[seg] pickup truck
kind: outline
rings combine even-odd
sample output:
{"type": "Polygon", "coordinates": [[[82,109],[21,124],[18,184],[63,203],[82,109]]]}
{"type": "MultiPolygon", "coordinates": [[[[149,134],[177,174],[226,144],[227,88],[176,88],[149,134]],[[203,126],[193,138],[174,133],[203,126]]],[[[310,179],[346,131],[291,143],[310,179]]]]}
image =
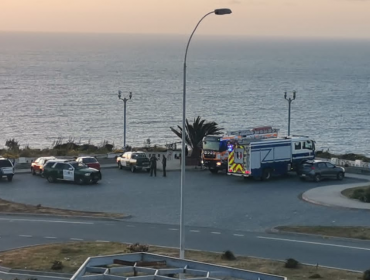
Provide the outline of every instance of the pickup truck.
{"type": "Polygon", "coordinates": [[[149,160],[145,153],[143,152],[135,151],[137,152],[126,152],[121,156],[117,157],[117,160],[116,158],[118,168],[121,169],[125,168],[126,169],[130,169],[132,173],[133,172],[140,170],[149,171],[150,169],[150,165],[149,160]]]}

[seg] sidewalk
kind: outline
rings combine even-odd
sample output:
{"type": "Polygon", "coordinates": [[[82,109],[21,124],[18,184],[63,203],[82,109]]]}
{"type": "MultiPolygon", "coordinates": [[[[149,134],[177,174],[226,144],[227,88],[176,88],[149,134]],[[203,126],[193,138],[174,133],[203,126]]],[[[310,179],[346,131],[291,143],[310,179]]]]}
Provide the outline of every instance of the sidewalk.
{"type": "Polygon", "coordinates": [[[354,199],[350,199],[346,197],[341,194],[342,191],[349,188],[369,186],[370,178],[369,176],[353,174],[346,174],[346,177],[352,178],[363,179],[369,181],[366,183],[356,183],[340,185],[334,185],[323,187],[319,187],[311,189],[302,194],[302,199],[308,202],[324,206],[335,207],[340,207],[354,209],[361,209],[370,210],[370,203],[365,203],[354,199]]]}

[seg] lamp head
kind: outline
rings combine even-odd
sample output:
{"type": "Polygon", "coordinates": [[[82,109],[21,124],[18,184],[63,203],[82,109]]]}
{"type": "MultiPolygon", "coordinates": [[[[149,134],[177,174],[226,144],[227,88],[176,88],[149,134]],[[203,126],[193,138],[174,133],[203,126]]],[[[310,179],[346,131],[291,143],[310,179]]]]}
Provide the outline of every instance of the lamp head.
{"type": "Polygon", "coordinates": [[[121,99],[121,91],[119,89],[118,94],[118,98],[121,99]]]}
{"type": "Polygon", "coordinates": [[[286,100],[287,96],[287,92],[284,93],[284,97],[286,100]]]}
{"type": "Polygon", "coordinates": [[[132,92],[129,93],[129,97],[131,100],[132,96],[132,92]]]}
{"type": "Polygon", "coordinates": [[[230,14],[232,13],[231,9],[226,8],[222,8],[220,9],[215,9],[214,12],[216,15],[223,15],[230,14]]]}
{"type": "Polygon", "coordinates": [[[296,91],[293,91],[293,99],[297,98],[296,97],[296,91]]]}

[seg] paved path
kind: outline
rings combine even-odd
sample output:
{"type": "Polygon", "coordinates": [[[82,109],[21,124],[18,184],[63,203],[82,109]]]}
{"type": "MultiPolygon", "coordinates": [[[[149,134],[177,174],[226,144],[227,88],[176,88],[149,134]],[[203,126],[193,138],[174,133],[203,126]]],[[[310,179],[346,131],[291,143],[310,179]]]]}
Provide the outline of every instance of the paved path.
{"type": "MultiPolygon", "coordinates": [[[[336,267],[346,269],[363,271],[369,268],[370,250],[370,242],[361,240],[337,239],[331,239],[312,236],[300,236],[285,234],[271,234],[212,228],[187,226],[185,230],[185,248],[209,251],[222,252],[226,250],[232,250],[235,254],[282,260],[293,257],[301,262],[322,266],[336,267]]],[[[48,243],[56,243],[72,241],[110,241],[149,244],[162,246],[179,247],[179,227],[175,225],[168,225],[148,223],[137,223],[129,221],[115,221],[67,219],[18,217],[0,216],[0,250],[10,249],[15,247],[48,243]]]]}
{"type": "Polygon", "coordinates": [[[321,187],[311,189],[303,193],[302,197],[304,200],[315,204],[332,207],[340,207],[344,208],[357,209],[370,210],[370,203],[365,203],[354,199],[350,199],[341,194],[342,191],[349,188],[370,186],[370,177],[368,176],[351,174],[350,177],[361,179],[369,181],[365,183],[355,183],[343,185],[332,185],[321,187]]]}

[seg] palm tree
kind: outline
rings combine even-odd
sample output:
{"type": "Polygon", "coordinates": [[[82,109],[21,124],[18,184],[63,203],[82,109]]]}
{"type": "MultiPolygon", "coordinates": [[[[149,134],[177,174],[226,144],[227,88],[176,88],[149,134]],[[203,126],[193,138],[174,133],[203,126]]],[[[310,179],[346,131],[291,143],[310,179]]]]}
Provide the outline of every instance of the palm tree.
{"type": "MultiPolygon", "coordinates": [[[[192,148],[192,152],[191,157],[199,157],[200,152],[201,148],[201,143],[203,138],[208,135],[217,135],[221,134],[221,130],[224,128],[219,128],[217,122],[206,122],[205,118],[203,121],[199,115],[194,121],[193,124],[189,124],[188,120],[186,120],[186,133],[185,137],[187,145],[188,145],[192,148]]],[[[181,140],[182,136],[182,127],[177,125],[177,129],[170,127],[171,131],[177,135],[181,140]]]]}

